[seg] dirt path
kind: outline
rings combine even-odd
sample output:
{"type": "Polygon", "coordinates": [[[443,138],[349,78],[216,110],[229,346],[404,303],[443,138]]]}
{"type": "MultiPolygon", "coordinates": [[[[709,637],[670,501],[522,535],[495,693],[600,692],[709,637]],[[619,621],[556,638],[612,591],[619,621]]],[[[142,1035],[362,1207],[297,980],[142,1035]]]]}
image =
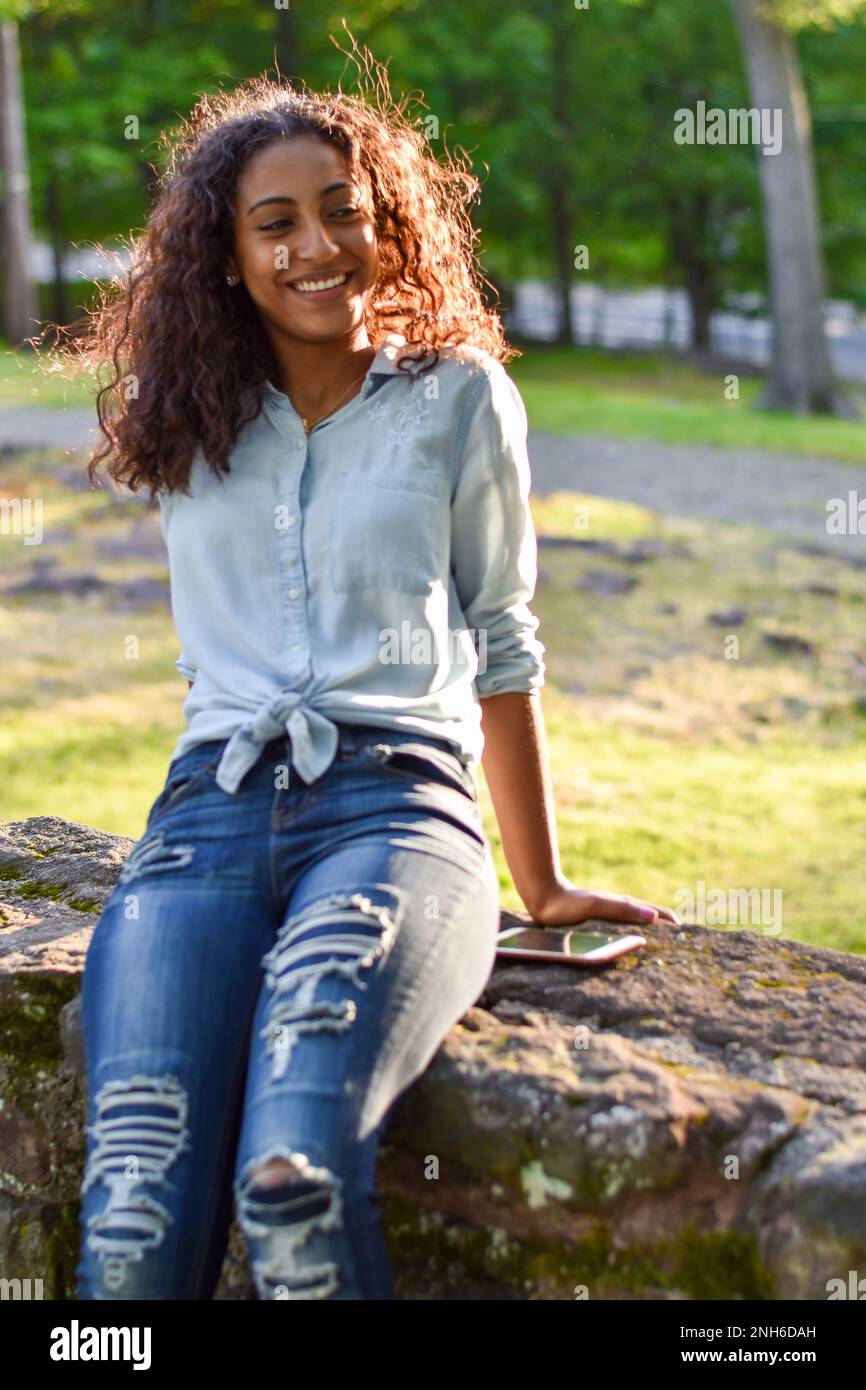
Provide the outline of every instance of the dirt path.
{"type": "MultiPolygon", "coordinates": [[[[758,450],[728,450],[702,445],[667,445],[649,441],[585,435],[555,436],[531,432],[529,443],[534,492],[543,495],[563,488],[635,503],[672,515],[764,526],[836,552],[841,547],[866,557],[866,535],[828,535],[827,504],[830,498],[848,498],[849,490],[866,499],[866,446],[863,465],[842,464],[826,458],[810,458],[758,450]]],[[[0,409],[0,449],[63,448],[84,450],[96,438],[93,412],[86,409],[55,410],[39,407],[4,407],[0,409]]]]}
{"type": "Polygon", "coordinates": [[[794,456],[762,450],[728,450],[702,445],[685,446],[587,435],[559,436],[530,433],[529,445],[534,491],[540,496],[563,488],[635,503],[671,515],[763,526],[837,552],[840,546],[866,556],[866,535],[830,535],[827,531],[827,502],[832,498],[848,499],[849,490],[856,490],[859,499],[866,499],[866,443],[863,466],[839,463],[831,459],[794,456]]]}
{"type": "Polygon", "coordinates": [[[20,450],[50,448],[85,450],[95,442],[97,433],[95,412],[89,409],[63,409],[35,406],[1,406],[0,411],[0,450],[20,450]]]}

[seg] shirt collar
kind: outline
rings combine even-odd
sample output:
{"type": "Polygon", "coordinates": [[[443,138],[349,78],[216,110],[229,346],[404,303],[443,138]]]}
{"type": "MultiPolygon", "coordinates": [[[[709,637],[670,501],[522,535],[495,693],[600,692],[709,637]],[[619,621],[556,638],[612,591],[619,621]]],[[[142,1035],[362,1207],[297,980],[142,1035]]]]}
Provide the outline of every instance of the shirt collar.
{"type": "MultiPolygon", "coordinates": [[[[363,398],[367,396],[373,378],[377,376],[406,375],[406,371],[397,366],[397,361],[406,345],[406,338],[401,333],[393,332],[385,336],[366,374],[358,398],[363,398]]],[[[280,428],[285,428],[287,417],[298,418],[295,410],[286,394],[277,390],[268,379],[264,386],[263,406],[272,422],[280,428]]]]}

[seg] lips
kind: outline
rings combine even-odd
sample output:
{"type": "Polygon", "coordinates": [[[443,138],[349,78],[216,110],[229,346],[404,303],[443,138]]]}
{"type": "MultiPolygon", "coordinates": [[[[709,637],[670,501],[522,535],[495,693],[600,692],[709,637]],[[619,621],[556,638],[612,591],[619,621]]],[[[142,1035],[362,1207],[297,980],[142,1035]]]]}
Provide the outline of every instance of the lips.
{"type": "Polygon", "coordinates": [[[315,299],[335,296],[341,292],[350,281],[353,271],[342,271],[340,272],[332,272],[327,275],[312,275],[300,277],[295,281],[289,283],[289,287],[305,297],[315,299]],[[315,290],[298,288],[302,285],[310,285],[334,280],[338,276],[343,277],[337,285],[330,285],[324,289],[315,290]]]}

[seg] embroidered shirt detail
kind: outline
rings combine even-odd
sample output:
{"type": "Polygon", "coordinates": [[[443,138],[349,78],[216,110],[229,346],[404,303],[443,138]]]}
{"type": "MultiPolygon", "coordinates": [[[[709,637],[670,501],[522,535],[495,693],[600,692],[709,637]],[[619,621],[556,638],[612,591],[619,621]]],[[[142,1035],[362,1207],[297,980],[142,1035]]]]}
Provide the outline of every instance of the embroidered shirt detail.
{"type": "Polygon", "coordinates": [[[429,409],[420,398],[412,402],[402,405],[399,411],[396,422],[392,428],[388,430],[385,436],[385,444],[402,444],[410,428],[418,423],[430,413],[429,409]]]}

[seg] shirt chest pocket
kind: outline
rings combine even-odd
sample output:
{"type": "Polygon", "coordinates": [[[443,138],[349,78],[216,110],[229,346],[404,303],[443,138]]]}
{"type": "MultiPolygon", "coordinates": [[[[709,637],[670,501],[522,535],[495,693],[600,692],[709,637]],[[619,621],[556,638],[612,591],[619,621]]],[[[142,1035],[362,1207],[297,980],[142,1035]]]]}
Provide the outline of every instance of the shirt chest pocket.
{"type": "Polygon", "coordinates": [[[351,486],[341,488],[329,546],[330,580],[333,593],[344,594],[371,588],[385,588],[424,595],[442,575],[447,538],[435,481],[423,479],[384,479],[372,476],[362,484],[353,478],[351,486]]]}

